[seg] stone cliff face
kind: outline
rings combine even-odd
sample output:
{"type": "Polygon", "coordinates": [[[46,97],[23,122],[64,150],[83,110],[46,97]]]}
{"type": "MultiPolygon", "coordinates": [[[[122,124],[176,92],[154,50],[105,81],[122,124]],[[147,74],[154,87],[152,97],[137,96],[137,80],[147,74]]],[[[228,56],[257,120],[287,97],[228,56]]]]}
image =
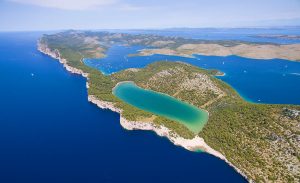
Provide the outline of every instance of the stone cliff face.
{"type": "Polygon", "coordinates": [[[81,75],[86,78],[88,79],[88,73],[84,73],[82,70],[72,67],[67,64],[67,60],[61,57],[61,56],[58,50],[57,49],[53,50],[50,49],[47,45],[42,43],[39,40],[38,45],[38,50],[43,53],[50,56],[51,57],[55,59],[59,60],[60,63],[63,64],[64,68],[66,68],[66,70],[72,73],[81,75]]]}

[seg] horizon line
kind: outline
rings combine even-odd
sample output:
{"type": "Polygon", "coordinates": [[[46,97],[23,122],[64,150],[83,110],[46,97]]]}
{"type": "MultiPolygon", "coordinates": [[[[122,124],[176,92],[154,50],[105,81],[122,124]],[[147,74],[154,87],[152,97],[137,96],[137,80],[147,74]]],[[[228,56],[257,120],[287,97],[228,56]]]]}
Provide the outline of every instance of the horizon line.
{"type": "Polygon", "coordinates": [[[225,27],[221,26],[219,27],[215,26],[199,27],[175,27],[155,28],[95,28],[87,29],[77,28],[79,29],[73,28],[53,29],[46,29],[26,30],[0,30],[0,32],[40,32],[47,31],[45,32],[67,31],[71,30],[78,31],[97,31],[104,30],[102,31],[109,30],[160,30],[179,29],[252,29],[261,29],[280,28],[299,28],[300,26],[300,25],[279,25],[277,26],[240,26],[225,27]]]}

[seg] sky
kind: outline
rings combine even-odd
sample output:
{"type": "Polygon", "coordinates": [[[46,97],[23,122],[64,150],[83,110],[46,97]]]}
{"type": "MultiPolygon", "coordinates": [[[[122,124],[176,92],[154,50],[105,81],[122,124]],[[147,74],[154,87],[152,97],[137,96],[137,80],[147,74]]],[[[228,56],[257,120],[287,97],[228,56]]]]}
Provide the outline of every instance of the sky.
{"type": "Polygon", "coordinates": [[[0,0],[0,31],[18,31],[41,30],[85,29],[150,29],[182,27],[202,28],[203,27],[250,27],[300,25],[300,0],[0,0]]]}

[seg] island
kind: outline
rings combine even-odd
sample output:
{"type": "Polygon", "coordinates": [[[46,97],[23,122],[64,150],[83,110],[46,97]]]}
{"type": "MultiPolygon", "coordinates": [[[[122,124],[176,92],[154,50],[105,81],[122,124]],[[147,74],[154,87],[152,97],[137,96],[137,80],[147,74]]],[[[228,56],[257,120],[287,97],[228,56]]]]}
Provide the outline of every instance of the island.
{"type": "Polygon", "coordinates": [[[166,37],[154,35],[136,35],[119,33],[70,31],[49,35],[45,35],[38,41],[38,50],[60,61],[68,71],[87,77],[88,100],[101,108],[108,109],[120,113],[120,123],[127,130],[151,130],[162,136],[166,137],[173,143],[192,151],[200,150],[211,154],[225,161],[250,181],[261,182],[300,182],[300,143],[299,139],[300,127],[300,106],[292,105],[275,105],[250,103],[241,98],[238,93],[227,84],[215,77],[224,73],[214,70],[207,70],[181,62],[173,62],[159,61],[148,65],[144,68],[131,68],[109,75],[105,75],[98,70],[84,65],[84,59],[104,57],[106,52],[114,44],[131,45],[142,45],[153,48],[142,50],[139,54],[152,54],[156,53],[192,56],[196,54],[222,55],[233,54],[266,58],[263,51],[257,55],[252,54],[254,50],[277,49],[273,52],[268,57],[299,61],[299,45],[273,45],[261,43],[260,44],[235,41],[214,41],[192,40],[175,37],[166,37]],[[115,92],[123,82],[129,83],[141,89],[165,95],[208,113],[208,119],[199,130],[192,130],[186,122],[144,109],[136,104],[127,102],[115,92]],[[232,51],[224,53],[227,49],[232,51]],[[285,50],[290,54],[284,54],[285,50]],[[234,52],[237,48],[238,52],[234,52]]]}
{"type": "Polygon", "coordinates": [[[246,43],[242,43],[235,45],[230,46],[212,43],[201,43],[199,44],[183,44],[177,47],[171,48],[173,47],[166,47],[151,49],[145,49],[141,51],[138,55],[142,55],[144,56],[156,54],[160,54],[180,56],[191,56],[195,54],[210,56],[226,56],[235,55],[248,58],[261,59],[272,59],[276,58],[294,61],[300,61],[300,44],[281,45],[271,44],[259,44],[261,43],[254,44],[246,43]]]}
{"type": "Polygon", "coordinates": [[[263,38],[276,39],[280,39],[295,40],[300,40],[300,35],[293,35],[277,34],[270,34],[272,35],[266,34],[258,34],[260,35],[255,35],[251,37],[259,38],[263,38]]]}

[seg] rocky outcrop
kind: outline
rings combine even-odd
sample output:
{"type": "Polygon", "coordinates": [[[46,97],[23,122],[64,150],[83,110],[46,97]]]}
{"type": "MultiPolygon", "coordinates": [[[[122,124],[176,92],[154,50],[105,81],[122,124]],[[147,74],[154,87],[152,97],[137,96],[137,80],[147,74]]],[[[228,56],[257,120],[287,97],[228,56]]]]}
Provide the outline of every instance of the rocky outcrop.
{"type": "Polygon", "coordinates": [[[72,67],[67,64],[67,60],[61,57],[61,56],[58,50],[57,49],[53,50],[52,50],[45,44],[41,43],[41,41],[39,41],[38,44],[38,50],[43,53],[50,56],[51,57],[56,59],[59,60],[60,63],[63,64],[64,68],[68,71],[72,73],[81,75],[86,78],[88,78],[88,73],[84,73],[82,70],[72,67]]]}

